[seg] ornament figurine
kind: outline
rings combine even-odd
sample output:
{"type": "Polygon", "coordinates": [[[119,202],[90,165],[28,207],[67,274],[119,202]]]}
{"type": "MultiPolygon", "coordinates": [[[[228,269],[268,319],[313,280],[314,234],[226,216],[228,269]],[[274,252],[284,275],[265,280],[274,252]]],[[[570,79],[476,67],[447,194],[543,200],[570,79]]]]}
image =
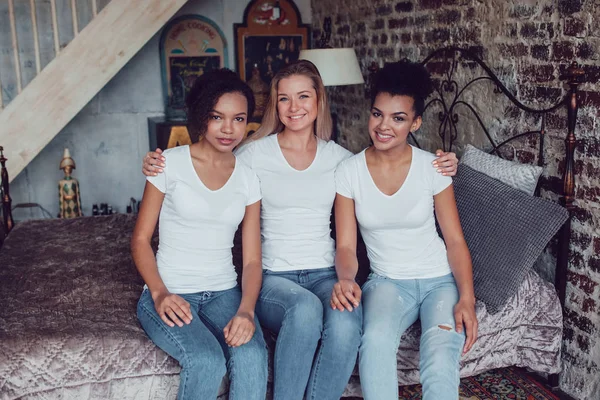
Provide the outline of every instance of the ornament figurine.
{"type": "Polygon", "coordinates": [[[72,170],[76,168],[75,162],[70,155],[69,149],[65,148],[63,156],[59,168],[63,170],[65,175],[63,179],[59,181],[58,187],[59,191],[59,218],[74,218],[83,216],[81,206],[81,201],[78,181],[71,176],[72,170]]]}

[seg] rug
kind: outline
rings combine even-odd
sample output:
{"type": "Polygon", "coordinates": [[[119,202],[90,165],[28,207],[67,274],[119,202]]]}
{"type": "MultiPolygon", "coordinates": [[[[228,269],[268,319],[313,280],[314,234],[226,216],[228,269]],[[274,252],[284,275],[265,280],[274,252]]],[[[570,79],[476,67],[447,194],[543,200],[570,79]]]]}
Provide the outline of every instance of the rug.
{"type": "MultiPolygon", "coordinates": [[[[541,384],[529,376],[524,370],[515,367],[494,370],[475,376],[461,379],[459,394],[460,400],[559,400],[559,398],[541,384]]],[[[404,400],[420,400],[422,397],[421,385],[401,386],[400,391],[399,399],[404,400]]],[[[342,400],[351,400],[360,398],[345,398],[342,400]]]]}
{"type": "MultiPolygon", "coordinates": [[[[525,371],[517,368],[505,368],[491,371],[475,376],[461,379],[461,383],[459,391],[459,396],[460,400],[513,400],[559,400],[559,398],[553,394],[541,384],[537,382],[527,375],[525,371]]],[[[422,395],[420,385],[401,387],[399,399],[421,399],[422,395]]]]}
{"type": "Polygon", "coordinates": [[[461,379],[460,392],[460,400],[494,399],[501,400],[505,399],[524,400],[559,400],[559,397],[554,394],[548,389],[528,375],[524,370],[517,368],[505,368],[487,372],[477,376],[461,379]]]}

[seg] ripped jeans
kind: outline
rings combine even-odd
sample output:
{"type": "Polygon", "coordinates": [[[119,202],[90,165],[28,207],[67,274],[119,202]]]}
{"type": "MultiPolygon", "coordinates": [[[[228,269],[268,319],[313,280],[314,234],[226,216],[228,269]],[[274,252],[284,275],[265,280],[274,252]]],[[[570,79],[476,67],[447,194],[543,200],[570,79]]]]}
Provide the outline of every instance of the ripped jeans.
{"type": "Polygon", "coordinates": [[[452,273],[438,278],[397,280],[371,273],[368,280],[363,286],[364,330],[359,353],[359,368],[361,385],[365,400],[387,400],[398,399],[397,361],[396,355],[402,334],[420,317],[422,331],[420,343],[420,379],[422,384],[424,400],[443,400],[458,399],[459,382],[459,363],[465,339],[464,333],[459,334],[455,330],[455,323],[453,310],[460,297],[452,273]]]}

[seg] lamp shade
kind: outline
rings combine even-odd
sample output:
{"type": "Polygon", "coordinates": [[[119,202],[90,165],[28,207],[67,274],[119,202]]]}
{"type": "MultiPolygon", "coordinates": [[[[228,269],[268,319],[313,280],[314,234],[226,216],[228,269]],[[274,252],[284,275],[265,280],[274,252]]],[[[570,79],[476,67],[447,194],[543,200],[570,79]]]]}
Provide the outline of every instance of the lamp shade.
{"type": "Polygon", "coordinates": [[[325,86],[335,86],[359,84],[365,83],[364,81],[355,52],[353,48],[327,48],[323,49],[318,49],[300,50],[299,59],[304,59],[310,61],[315,64],[319,71],[325,86]]]}

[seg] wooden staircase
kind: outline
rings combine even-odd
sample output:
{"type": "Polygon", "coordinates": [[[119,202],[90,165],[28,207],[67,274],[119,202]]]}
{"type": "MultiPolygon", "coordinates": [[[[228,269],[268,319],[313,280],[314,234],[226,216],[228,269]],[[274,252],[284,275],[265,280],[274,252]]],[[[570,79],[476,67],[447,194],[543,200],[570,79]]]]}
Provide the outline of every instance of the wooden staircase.
{"type": "MultiPolygon", "coordinates": [[[[62,50],[59,41],[58,13],[56,0],[50,0],[55,58],[42,69],[40,65],[41,55],[38,28],[37,4],[35,0],[29,0],[31,22],[15,18],[15,0],[8,0],[8,11],[13,52],[14,78],[17,96],[8,103],[6,86],[0,80],[0,142],[9,161],[9,180],[13,180],[28,164],[79,112],[188,0],[87,0],[93,17],[79,33],[81,19],[77,12],[84,0],[70,0],[74,38],[62,50]],[[31,23],[36,75],[27,85],[23,85],[23,67],[20,56],[23,43],[19,43],[19,22],[31,23]],[[105,4],[100,12],[98,8],[105,4]]],[[[7,76],[7,71],[2,70],[0,76],[7,76]]],[[[20,0],[21,7],[27,0],[20,0]]]]}

